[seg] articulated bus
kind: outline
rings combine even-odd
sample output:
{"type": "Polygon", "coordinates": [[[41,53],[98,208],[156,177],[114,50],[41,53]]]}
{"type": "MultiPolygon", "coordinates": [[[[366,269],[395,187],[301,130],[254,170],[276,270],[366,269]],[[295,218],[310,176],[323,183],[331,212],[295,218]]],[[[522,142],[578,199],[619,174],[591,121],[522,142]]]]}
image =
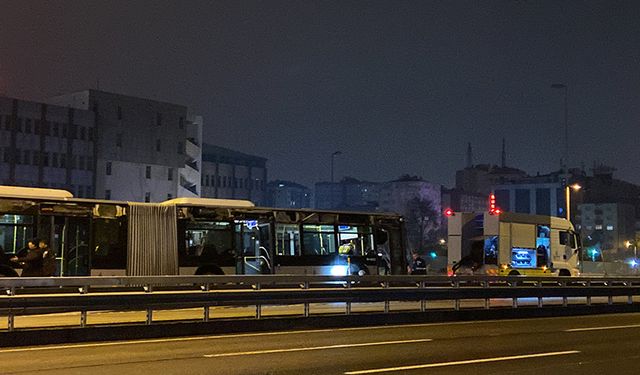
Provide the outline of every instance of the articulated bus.
{"type": "Polygon", "coordinates": [[[404,274],[407,258],[402,217],[396,214],[341,212],[305,209],[286,209],[255,207],[251,201],[192,198],[180,198],[158,203],[138,203],[74,198],[70,193],[63,190],[0,186],[0,244],[8,256],[21,253],[31,237],[47,239],[57,258],[57,276],[104,275],[247,274],[310,274],[329,275],[404,274]]]}

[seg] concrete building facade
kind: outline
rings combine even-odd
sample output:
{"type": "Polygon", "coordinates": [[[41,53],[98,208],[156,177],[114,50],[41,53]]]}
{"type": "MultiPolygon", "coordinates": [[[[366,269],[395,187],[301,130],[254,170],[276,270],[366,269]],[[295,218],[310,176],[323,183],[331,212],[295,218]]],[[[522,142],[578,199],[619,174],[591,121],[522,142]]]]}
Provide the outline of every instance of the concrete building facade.
{"type": "Polygon", "coordinates": [[[290,181],[276,180],[268,183],[267,186],[267,200],[266,205],[270,207],[285,208],[312,208],[312,194],[310,189],[305,186],[290,181]]]}
{"type": "Polygon", "coordinates": [[[243,153],[222,147],[204,143],[202,154],[202,172],[201,177],[202,197],[211,198],[234,199],[247,199],[258,205],[266,205],[267,159],[243,153]]]}
{"type": "Polygon", "coordinates": [[[60,188],[68,190],[78,197],[90,197],[94,196],[95,160],[95,115],[90,111],[4,97],[0,97],[0,183],[7,185],[60,188]]]}
{"type": "Polygon", "coordinates": [[[196,128],[203,125],[201,121],[189,121],[187,108],[181,105],[94,90],[86,90],[49,99],[49,103],[93,112],[95,119],[95,196],[99,198],[138,201],[162,201],[180,196],[199,196],[199,143],[202,132],[196,128]]]}

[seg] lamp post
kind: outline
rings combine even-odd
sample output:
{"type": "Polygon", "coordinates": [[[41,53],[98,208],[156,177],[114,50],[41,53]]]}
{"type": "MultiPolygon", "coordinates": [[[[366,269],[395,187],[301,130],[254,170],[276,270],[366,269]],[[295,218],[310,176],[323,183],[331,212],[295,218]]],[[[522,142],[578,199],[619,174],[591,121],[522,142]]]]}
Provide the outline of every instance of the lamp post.
{"type": "Polygon", "coordinates": [[[342,152],[340,151],[336,151],[332,153],[331,158],[331,181],[333,184],[334,180],[334,164],[335,156],[342,154],[342,152]]]}
{"type": "Polygon", "coordinates": [[[565,169],[568,164],[568,147],[569,149],[568,142],[568,85],[560,83],[551,84],[551,88],[556,89],[564,89],[564,114],[565,136],[564,142],[563,161],[563,166],[565,169]]]}
{"type": "Polygon", "coordinates": [[[574,184],[572,185],[566,185],[565,187],[565,191],[566,211],[566,217],[570,222],[570,206],[571,208],[570,199],[570,194],[571,190],[575,191],[575,192],[579,191],[582,187],[578,184],[574,184]]]}

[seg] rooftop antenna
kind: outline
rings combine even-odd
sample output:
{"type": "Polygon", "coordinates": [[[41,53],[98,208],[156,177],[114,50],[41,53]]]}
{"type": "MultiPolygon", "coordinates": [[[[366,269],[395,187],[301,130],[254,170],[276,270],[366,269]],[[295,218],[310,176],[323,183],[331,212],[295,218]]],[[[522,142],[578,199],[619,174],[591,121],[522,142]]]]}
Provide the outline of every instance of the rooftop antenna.
{"type": "Polygon", "coordinates": [[[473,160],[472,147],[470,142],[469,141],[467,149],[466,162],[466,167],[468,168],[472,168],[473,166],[473,160]]]}

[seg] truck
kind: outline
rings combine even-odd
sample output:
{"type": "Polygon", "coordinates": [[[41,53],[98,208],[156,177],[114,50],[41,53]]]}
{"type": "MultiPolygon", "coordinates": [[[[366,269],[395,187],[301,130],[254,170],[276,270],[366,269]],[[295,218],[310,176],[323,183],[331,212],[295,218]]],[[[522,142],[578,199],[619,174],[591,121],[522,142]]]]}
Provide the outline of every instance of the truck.
{"type": "Polygon", "coordinates": [[[528,276],[578,276],[581,247],[580,237],[575,231],[571,222],[567,219],[553,216],[535,215],[490,210],[485,212],[448,212],[448,275],[463,274],[471,274],[505,276],[523,275],[528,276]]]}

